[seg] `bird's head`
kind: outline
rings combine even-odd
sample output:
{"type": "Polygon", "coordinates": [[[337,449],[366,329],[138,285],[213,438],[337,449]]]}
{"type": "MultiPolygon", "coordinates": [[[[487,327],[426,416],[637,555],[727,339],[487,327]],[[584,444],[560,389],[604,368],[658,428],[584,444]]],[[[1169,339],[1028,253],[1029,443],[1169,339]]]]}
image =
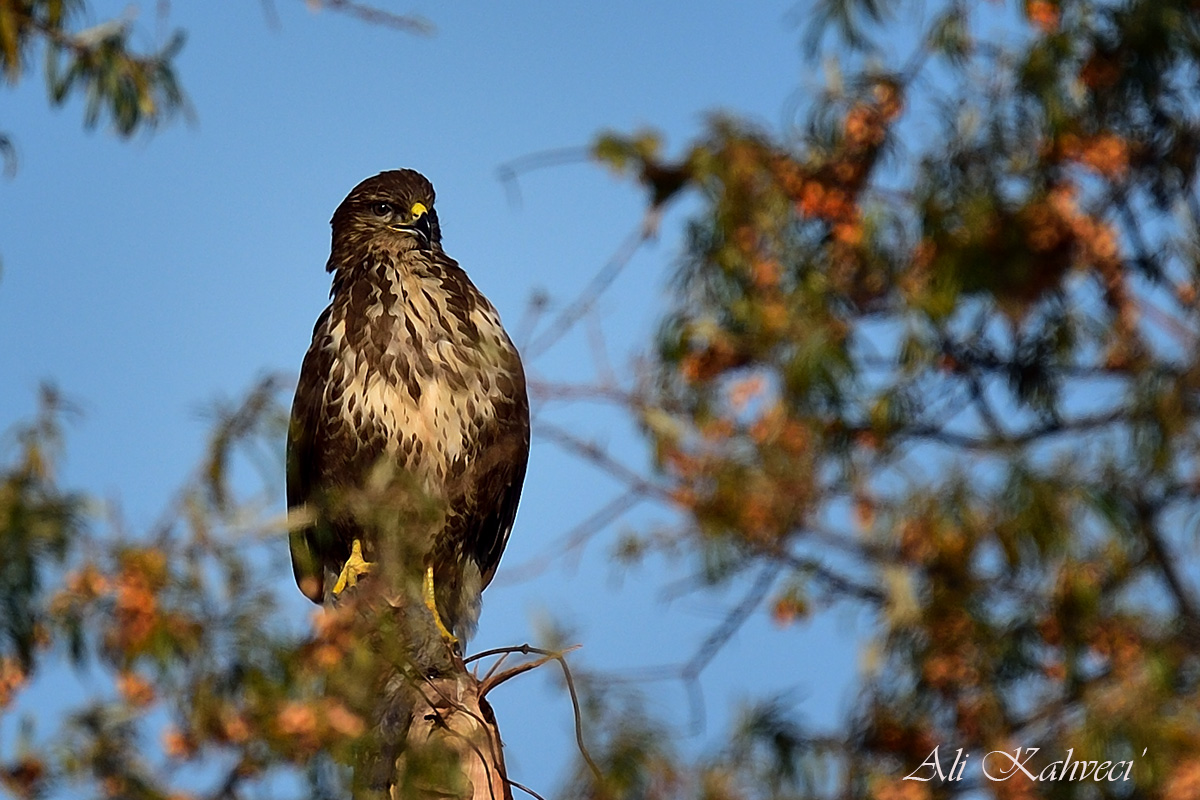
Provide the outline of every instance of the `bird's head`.
{"type": "Polygon", "coordinates": [[[383,172],[363,181],[351,191],[332,216],[332,247],[327,269],[331,271],[356,260],[356,256],[374,244],[382,245],[394,251],[440,248],[441,232],[434,206],[435,194],[432,184],[422,175],[414,170],[404,169],[383,172]]]}

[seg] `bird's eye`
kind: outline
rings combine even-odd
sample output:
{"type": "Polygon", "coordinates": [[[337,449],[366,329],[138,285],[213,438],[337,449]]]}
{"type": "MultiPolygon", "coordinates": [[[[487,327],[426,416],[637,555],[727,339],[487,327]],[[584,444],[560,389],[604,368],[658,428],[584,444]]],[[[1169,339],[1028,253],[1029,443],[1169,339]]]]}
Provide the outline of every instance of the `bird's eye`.
{"type": "Polygon", "coordinates": [[[383,202],[372,204],[371,210],[374,215],[378,217],[390,217],[393,213],[394,210],[391,204],[383,202]]]}

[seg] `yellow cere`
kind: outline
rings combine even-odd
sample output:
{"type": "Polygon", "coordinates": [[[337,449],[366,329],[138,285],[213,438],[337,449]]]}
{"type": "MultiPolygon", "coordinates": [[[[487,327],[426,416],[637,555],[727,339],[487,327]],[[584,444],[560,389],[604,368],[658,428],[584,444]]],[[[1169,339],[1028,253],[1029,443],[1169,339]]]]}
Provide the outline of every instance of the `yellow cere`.
{"type": "Polygon", "coordinates": [[[418,202],[413,204],[410,210],[413,220],[427,213],[428,209],[423,203],[418,202]]]}

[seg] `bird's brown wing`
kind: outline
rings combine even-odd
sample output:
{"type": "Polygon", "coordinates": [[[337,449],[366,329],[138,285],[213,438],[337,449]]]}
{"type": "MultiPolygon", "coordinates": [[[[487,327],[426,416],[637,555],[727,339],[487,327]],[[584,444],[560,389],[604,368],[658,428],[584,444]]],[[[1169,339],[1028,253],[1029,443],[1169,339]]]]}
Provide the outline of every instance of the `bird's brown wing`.
{"type": "Polygon", "coordinates": [[[303,506],[312,519],[311,523],[290,533],[290,545],[295,578],[302,592],[317,604],[323,602],[325,570],[339,571],[350,555],[352,541],[357,538],[364,540],[364,547],[371,547],[362,530],[348,514],[336,512],[339,491],[353,491],[386,450],[386,443],[380,431],[370,424],[353,425],[344,412],[345,400],[343,393],[349,390],[350,376],[342,374],[343,364],[336,359],[330,335],[331,309],[327,309],[316,322],[312,343],[304,359],[293,405],[287,446],[287,501],[290,510],[303,506]]]}
{"type": "MultiPolygon", "coordinates": [[[[328,307],[316,322],[311,344],[304,358],[292,408],[288,432],[286,461],[287,505],[291,512],[304,508],[305,513],[315,516],[316,508],[305,508],[314,499],[319,476],[319,466],[315,444],[325,403],[326,383],[332,360],[329,350],[322,346],[331,311],[328,307]]],[[[309,524],[291,530],[289,536],[294,576],[301,591],[315,603],[323,602],[324,562],[320,555],[325,548],[318,546],[318,526],[315,520],[309,524]]]]}
{"type": "Polygon", "coordinates": [[[496,415],[485,426],[480,438],[479,459],[475,466],[474,499],[475,517],[465,531],[464,549],[479,565],[483,588],[490,582],[497,568],[514,524],[527,466],[530,442],[529,406],[523,377],[518,360],[516,364],[518,381],[514,381],[514,395],[506,402],[498,404],[496,415]]]}
{"type": "Polygon", "coordinates": [[[526,470],[530,443],[529,405],[523,368],[518,352],[500,325],[498,314],[457,263],[438,248],[432,255],[442,282],[445,317],[458,325],[460,333],[473,340],[471,348],[477,359],[474,366],[484,377],[482,383],[486,401],[466,404],[470,417],[464,420],[464,440],[471,443],[466,452],[449,466],[445,489],[448,517],[435,559],[450,567],[455,580],[463,578],[461,558],[470,558],[478,567],[482,590],[493,577],[513,527],[526,470]],[[494,325],[485,331],[476,326],[479,312],[494,325]]]}

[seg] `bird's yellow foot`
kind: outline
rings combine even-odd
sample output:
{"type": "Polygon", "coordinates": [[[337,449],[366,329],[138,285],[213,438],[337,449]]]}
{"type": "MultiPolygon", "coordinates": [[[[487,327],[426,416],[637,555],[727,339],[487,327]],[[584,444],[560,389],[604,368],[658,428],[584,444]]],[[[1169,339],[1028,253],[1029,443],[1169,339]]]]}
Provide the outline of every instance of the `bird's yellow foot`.
{"type": "Polygon", "coordinates": [[[374,564],[373,562],[366,562],[362,554],[360,539],[354,539],[352,546],[352,552],[349,558],[345,563],[340,573],[333,589],[333,594],[339,594],[347,588],[355,586],[360,576],[368,573],[374,564]]]}
{"type": "Polygon", "coordinates": [[[437,609],[434,587],[433,568],[428,566],[425,574],[423,595],[425,604],[431,612],[436,626],[443,639],[449,644],[454,645],[458,643],[458,639],[444,624],[437,609]]]}

